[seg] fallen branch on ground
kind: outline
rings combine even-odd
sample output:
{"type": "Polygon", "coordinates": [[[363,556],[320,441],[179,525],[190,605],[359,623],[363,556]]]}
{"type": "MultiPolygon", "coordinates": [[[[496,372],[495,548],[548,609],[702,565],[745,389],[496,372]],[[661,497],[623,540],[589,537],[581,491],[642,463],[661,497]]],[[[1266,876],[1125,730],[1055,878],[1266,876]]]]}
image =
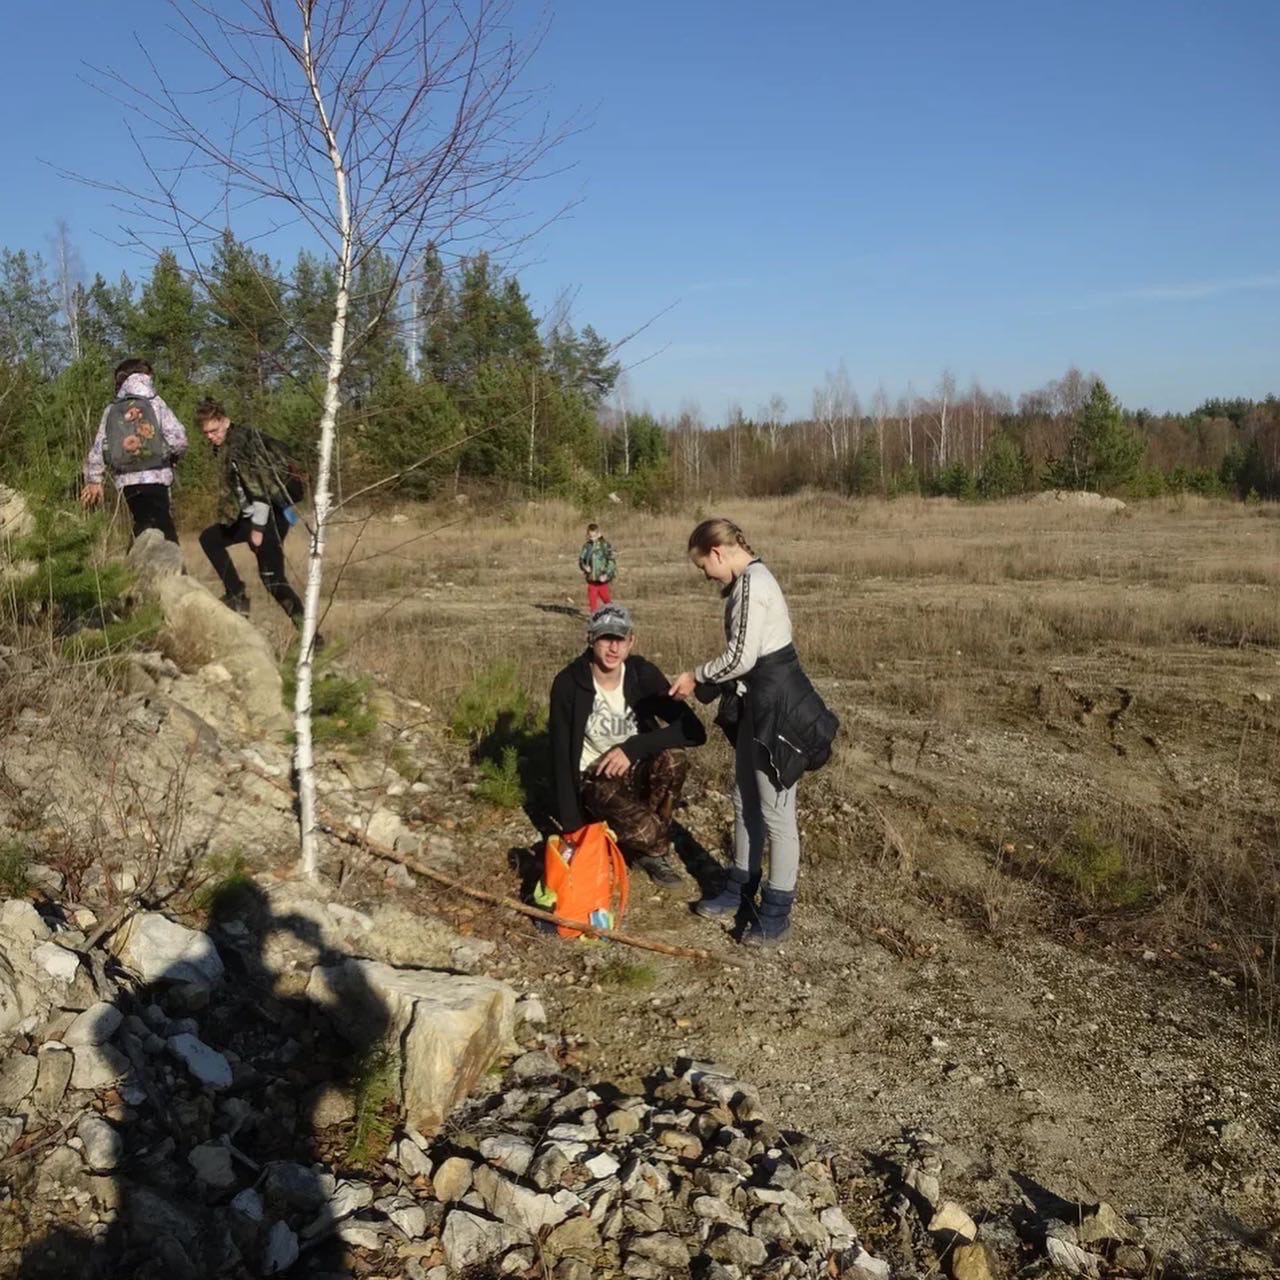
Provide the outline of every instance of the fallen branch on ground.
{"type": "MultiPolygon", "coordinates": [[[[355,844],[382,859],[400,864],[411,872],[471,898],[540,920],[573,929],[591,937],[602,938],[628,946],[667,955],[710,961],[720,959],[705,949],[678,946],[625,934],[613,929],[595,927],[588,923],[576,921],[527,905],[515,899],[506,898],[473,888],[454,878],[434,870],[371,839],[355,828],[335,818],[318,806],[332,831],[347,842],[355,844]]],[[[287,786],[264,772],[246,765],[245,769],[284,792],[290,790],[287,786]]]]}

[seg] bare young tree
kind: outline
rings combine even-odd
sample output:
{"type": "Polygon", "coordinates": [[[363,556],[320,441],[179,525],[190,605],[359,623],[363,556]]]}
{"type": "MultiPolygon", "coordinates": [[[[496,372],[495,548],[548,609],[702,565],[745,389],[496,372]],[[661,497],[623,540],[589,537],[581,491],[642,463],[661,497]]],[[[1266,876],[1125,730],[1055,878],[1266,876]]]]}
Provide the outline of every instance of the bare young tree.
{"type": "Polygon", "coordinates": [[[904,403],[900,410],[900,414],[906,429],[907,458],[909,467],[915,468],[915,420],[918,409],[918,398],[912,383],[908,383],[908,387],[904,399],[904,403]]]}
{"type": "Polygon", "coordinates": [[[774,393],[770,398],[767,405],[761,410],[761,417],[765,426],[770,454],[776,453],[779,446],[787,406],[785,400],[780,394],[774,393]]]}
{"type": "Polygon", "coordinates": [[[62,313],[71,359],[78,360],[82,354],[81,309],[83,294],[83,268],[80,257],[71,240],[69,227],[65,220],[59,219],[51,239],[58,300],[62,313]]]}
{"type": "Polygon", "coordinates": [[[835,372],[826,371],[823,386],[813,389],[813,418],[830,448],[833,462],[838,462],[858,446],[855,437],[860,421],[860,406],[858,398],[851,385],[847,369],[843,361],[835,372]]]}
{"type": "Polygon", "coordinates": [[[148,248],[166,235],[188,249],[194,261],[243,206],[274,207],[279,220],[303,229],[335,269],[336,288],[328,348],[309,343],[327,368],[318,440],[294,715],[303,870],[314,877],[318,869],[318,829],[311,719],[315,639],[319,617],[327,531],[335,510],[332,477],[345,372],[352,354],[377,326],[430,245],[439,251],[462,236],[509,244],[516,213],[511,201],[564,132],[552,132],[522,80],[543,28],[521,41],[514,36],[514,0],[188,0],[170,0],[178,28],[209,73],[209,86],[198,91],[179,91],[154,64],[148,77],[108,75],[127,104],[157,132],[142,152],[156,195],[126,191],[141,220],[128,232],[148,248]],[[393,275],[383,304],[358,332],[349,330],[352,284],[363,263],[374,253],[385,255],[393,275]]]}
{"type": "Polygon", "coordinates": [[[890,414],[889,399],[882,381],[877,387],[872,399],[871,412],[875,427],[878,458],[882,485],[885,472],[885,426],[890,414]]]}
{"type": "Polygon", "coordinates": [[[742,452],[746,431],[744,414],[740,403],[735,400],[730,402],[726,411],[725,423],[728,436],[729,450],[729,473],[731,482],[737,484],[742,466],[742,452]]]}
{"type": "Polygon", "coordinates": [[[696,491],[701,487],[705,427],[700,408],[695,402],[686,401],[682,404],[675,428],[675,434],[680,447],[681,469],[683,473],[685,492],[696,491]]]}
{"type": "Polygon", "coordinates": [[[620,411],[623,442],[623,476],[629,476],[631,471],[630,424],[629,411],[630,380],[625,374],[621,374],[615,387],[615,392],[618,399],[620,411]]]}
{"type": "Polygon", "coordinates": [[[951,459],[951,441],[952,413],[956,396],[956,384],[954,376],[949,370],[945,370],[939,379],[936,397],[930,407],[929,420],[933,427],[929,432],[934,444],[936,465],[940,468],[945,467],[951,459]]]}

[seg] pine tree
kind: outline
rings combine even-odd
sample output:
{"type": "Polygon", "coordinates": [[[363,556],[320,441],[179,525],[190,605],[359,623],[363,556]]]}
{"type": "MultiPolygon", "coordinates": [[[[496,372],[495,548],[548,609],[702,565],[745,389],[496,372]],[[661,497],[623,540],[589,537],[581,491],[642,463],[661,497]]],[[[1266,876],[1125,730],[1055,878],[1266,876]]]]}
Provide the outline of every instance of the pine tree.
{"type": "Polygon", "coordinates": [[[487,357],[510,360],[535,367],[543,362],[543,351],[536,320],[529,306],[526,295],[515,277],[509,277],[504,281],[498,297],[487,357]]]}
{"type": "Polygon", "coordinates": [[[350,321],[352,336],[351,355],[346,367],[346,387],[357,406],[367,405],[375,398],[380,384],[406,370],[407,360],[401,316],[397,304],[396,274],[393,263],[384,254],[372,253],[363,260],[355,275],[352,288],[350,321]]]}
{"type": "Polygon", "coordinates": [[[1063,457],[1050,463],[1047,479],[1050,484],[1061,488],[1108,490],[1124,487],[1134,481],[1147,444],[1142,433],[1128,424],[1121,408],[1100,379],[1093,383],[1088,399],[1077,413],[1074,431],[1063,457]]]}
{"type": "Polygon", "coordinates": [[[284,285],[270,260],[237,241],[229,230],[223,234],[207,270],[210,321],[206,349],[213,375],[232,395],[239,408],[253,412],[264,405],[269,391],[277,385],[285,363],[288,327],[284,285]]]}
{"type": "Polygon", "coordinates": [[[1030,486],[1032,471],[1025,453],[1007,433],[1001,432],[993,437],[981,459],[977,477],[978,492],[983,498],[994,499],[1008,497],[1025,492],[1030,486]]]}
{"type": "Polygon", "coordinates": [[[286,354],[287,365],[294,376],[304,382],[322,374],[326,366],[336,287],[335,271],[331,263],[321,261],[304,249],[299,254],[291,273],[286,298],[286,309],[289,333],[286,354]]]}
{"type": "Polygon", "coordinates": [[[173,251],[163,250],[157,257],[152,272],[137,301],[124,312],[123,332],[129,355],[149,360],[155,368],[158,382],[169,389],[169,394],[192,386],[198,378],[205,327],[205,311],[190,280],[185,276],[173,251]]]}
{"type": "Polygon", "coordinates": [[[47,276],[44,262],[40,254],[28,255],[24,249],[15,253],[0,249],[0,359],[9,364],[27,364],[42,378],[51,378],[68,357],[65,335],[58,322],[60,306],[54,286],[47,276]]]}
{"type": "Polygon", "coordinates": [[[441,375],[444,381],[454,383],[469,381],[494,353],[492,337],[497,326],[498,308],[488,254],[482,253],[462,262],[457,290],[456,319],[450,341],[446,347],[441,375]]]}
{"type": "Polygon", "coordinates": [[[446,382],[445,371],[448,365],[452,340],[457,323],[457,304],[452,282],[437,250],[432,245],[423,256],[421,283],[417,287],[414,319],[420,356],[419,377],[446,382]]]}
{"type": "Polygon", "coordinates": [[[610,359],[613,347],[589,324],[578,335],[569,324],[559,324],[548,337],[547,356],[550,366],[563,387],[580,395],[592,409],[597,409],[614,387],[621,371],[620,361],[610,359]]]}
{"type": "Polygon", "coordinates": [[[403,472],[395,486],[398,491],[416,497],[429,497],[441,477],[453,471],[457,457],[447,449],[462,435],[462,425],[456,406],[443,385],[433,380],[413,380],[404,365],[389,368],[378,384],[376,400],[367,411],[360,436],[363,458],[374,479],[403,472]]]}
{"type": "Polygon", "coordinates": [[[109,285],[101,274],[97,274],[89,287],[79,286],[78,310],[82,351],[87,355],[97,351],[111,364],[119,361],[126,345],[126,332],[133,305],[133,286],[127,275],[122,275],[117,285],[109,285]]]}

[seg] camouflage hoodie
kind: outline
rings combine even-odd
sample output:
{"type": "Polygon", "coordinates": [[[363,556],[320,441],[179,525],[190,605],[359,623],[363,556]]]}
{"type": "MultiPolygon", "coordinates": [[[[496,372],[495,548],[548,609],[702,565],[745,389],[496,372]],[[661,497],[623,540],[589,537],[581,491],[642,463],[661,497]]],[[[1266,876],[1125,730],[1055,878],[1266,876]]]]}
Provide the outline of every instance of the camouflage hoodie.
{"type": "Polygon", "coordinates": [[[214,450],[220,461],[221,487],[219,519],[222,524],[230,525],[247,515],[256,526],[265,526],[273,507],[288,507],[292,503],[285,486],[289,466],[282,453],[273,450],[271,441],[255,428],[232,423],[229,427],[223,444],[214,450]]]}
{"type": "Polygon", "coordinates": [[[610,583],[616,575],[616,562],[612,548],[602,535],[586,542],[580,551],[579,560],[580,569],[586,576],[588,583],[610,583]]]}

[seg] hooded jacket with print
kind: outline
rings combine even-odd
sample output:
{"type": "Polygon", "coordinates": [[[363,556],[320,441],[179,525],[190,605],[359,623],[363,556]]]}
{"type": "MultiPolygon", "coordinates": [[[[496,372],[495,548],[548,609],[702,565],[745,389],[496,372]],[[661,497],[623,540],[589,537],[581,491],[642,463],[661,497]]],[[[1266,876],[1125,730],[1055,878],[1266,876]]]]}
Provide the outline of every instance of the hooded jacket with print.
{"type": "MultiPolygon", "coordinates": [[[[137,397],[149,400],[169,452],[170,460],[175,463],[186,451],[187,439],[184,427],[164,400],[156,393],[152,376],[135,372],[125,379],[116,394],[116,400],[137,397]]],[[[104,457],[105,434],[108,412],[105,408],[83,469],[84,481],[89,484],[101,484],[107,469],[104,457]]],[[[173,485],[174,477],[172,466],[112,475],[113,483],[119,488],[148,484],[173,485]]]]}

